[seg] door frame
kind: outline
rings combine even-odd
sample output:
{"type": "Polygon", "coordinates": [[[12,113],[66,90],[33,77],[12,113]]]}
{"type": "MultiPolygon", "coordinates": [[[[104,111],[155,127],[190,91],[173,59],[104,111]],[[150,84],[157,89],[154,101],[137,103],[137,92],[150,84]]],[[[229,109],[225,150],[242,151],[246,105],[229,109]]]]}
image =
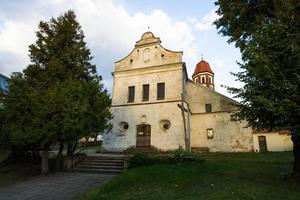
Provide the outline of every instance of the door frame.
{"type": "Polygon", "coordinates": [[[139,124],[137,125],[136,126],[136,147],[150,147],[151,145],[151,125],[149,124],[139,124]],[[142,134],[140,133],[143,132],[142,134]]]}
{"type": "Polygon", "coordinates": [[[267,140],[266,136],[262,135],[260,135],[259,137],[258,135],[258,140],[259,152],[268,152],[267,141],[267,140]],[[263,145],[264,147],[264,148],[262,147],[263,145]]]}

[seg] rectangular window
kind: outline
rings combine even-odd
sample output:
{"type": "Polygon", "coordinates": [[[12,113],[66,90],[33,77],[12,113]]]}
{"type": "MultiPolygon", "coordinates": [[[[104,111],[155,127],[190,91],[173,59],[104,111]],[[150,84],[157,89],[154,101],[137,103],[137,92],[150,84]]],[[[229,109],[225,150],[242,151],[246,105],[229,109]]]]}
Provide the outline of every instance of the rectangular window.
{"type": "Polygon", "coordinates": [[[157,83],[157,100],[161,100],[165,99],[165,83],[157,83]]]}
{"type": "Polygon", "coordinates": [[[214,136],[214,134],[213,129],[209,128],[211,129],[207,129],[207,137],[208,139],[212,139],[214,136]]]}
{"type": "Polygon", "coordinates": [[[212,108],[211,104],[205,104],[206,112],[212,112],[212,108]]]}
{"type": "Polygon", "coordinates": [[[149,99],[149,84],[144,84],[143,87],[143,99],[141,100],[145,101],[148,101],[149,99]]]}
{"type": "Polygon", "coordinates": [[[128,89],[128,100],[129,104],[130,102],[134,102],[135,94],[135,86],[129,86],[128,89]]]}

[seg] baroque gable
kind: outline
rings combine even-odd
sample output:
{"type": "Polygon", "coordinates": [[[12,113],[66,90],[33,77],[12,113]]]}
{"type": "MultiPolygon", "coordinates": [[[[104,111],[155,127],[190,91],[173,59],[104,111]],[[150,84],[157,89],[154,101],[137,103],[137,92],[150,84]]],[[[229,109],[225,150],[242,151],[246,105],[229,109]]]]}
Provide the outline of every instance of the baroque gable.
{"type": "Polygon", "coordinates": [[[140,40],[136,42],[135,47],[128,56],[119,61],[115,62],[115,72],[135,69],[144,68],[152,66],[157,66],[171,64],[178,63],[182,62],[182,58],[183,52],[181,51],[171,51],[161,46],[161,42],[159,38],[155,37],[151,32],[147,32],[142,35],[140,40]]]}

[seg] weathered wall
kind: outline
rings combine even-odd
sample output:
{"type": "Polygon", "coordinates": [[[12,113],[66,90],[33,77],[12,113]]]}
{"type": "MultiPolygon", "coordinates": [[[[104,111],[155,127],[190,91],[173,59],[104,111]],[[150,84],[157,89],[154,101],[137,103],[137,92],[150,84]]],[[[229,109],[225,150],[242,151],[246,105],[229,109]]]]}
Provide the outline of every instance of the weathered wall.
{"type": "Polygon", "coordinates": [[[230,117],[230,113],[224,112],[217,112],[219,113],[214,113],[196,114],[192,115],[192,128],[191,135],[192,147],[208,147],[210,152],[244,152],[253,151],[253,147],[252,128],[245,128],[246,124],[241,122],[231,121],[230,117]],[[213,129],[214,136],[212,139],[208,139],[207,134],[207,129],[213,129]]]}
{"type": "Polygon", "coordinates": [[[112,122],[114,126],[111,132],[103,135],[103,146],[104,150],[111,151],[121,151],[136,145],[136,136],[137,134],[136,125],[140,124],[144,121],[145,124],[151,124],[151,145],[159,149],[164,150],[169,150],[176,149],[180,146],[184,146],[184,135],[183,124],[180,110],[177,105],[178,102],[174,102],[172,103],[149,104],[147,105],[137,105],[117,107],[113,107],[112,111],[114,115],[112,122]],[[162,120],[168,120],[172,123],[170,129],[166,130],[161,129],[159,122],[162,120]],[[129,128],[126,132],[122,132],[119,126],[119,122],[125,121],[129,124],[129,128]]]}
{"type": "Polygon", "coordinates": [[[237,110],[236,106],[236,102],[231,99],[205,87],[191,81],[187,81],[187,94],[186,101],[189,102],[190,109],[192,113],[191,136],[192,147],[208,147],[211,152],[228,152],[251,151],[253,150],[252,128],[246,128],[246,122],[240,122],[232,121],[230,116],[232,111],[237,110]],[[212,139],[207,139],[207,129],[213,129],[214,135],[212,139]],[[212,113],[206,113],[205,104],[212,104],[212,113]]]}
{"type": "Polygon", "coordinates": [[[291,136],[286,134],[280,134],[277,132],[273,132],[269,133],[257,133],[253,134],[254,148],[255,152],[259,152],[259,149],[258,136],[265,136],[266,138],[267,147],[268,151],[291,151],[293,148],[293,144],[291,140],[291,136]]]}
{"type": "Polygon", "coordinates": [[[150,68],[146,68],[134,70],[125,71],[121,72],[115,72],[114,77],[114,83],[113,92],[112,105],[134,104],[139,103],[160,102],[157,99],[157,83],[164,82],[165,84],[165,100],[160,101],[168,101],[177,100],[181,99],[182,87],[182,63],[177,64],[171,64],[163,66],[154,66],[150,68]],[[149,102],[142,102],[142,88],[143,84],[150,84],[149,102]],[[128,103],[128,86],[135,86],[135,99],[133,103],[128,103]]]}
{"type": "Polygon", "coordinates": [[[166,49],[160,45],[161,42],[159,38],[155,38],[153,34],[147,31],[142,37],[136,44],[135,47],[130,54],[121,60],[116,62],[115,67],[115,71],[122,71],[126,70],[144,68],[152,66],[157,66],[161,65],[177,63],[182,62],[182,52],[171,51],[166,49]]]}
{"type": "Polygon", "coordinates": [[[146,32],[136,44],[132,52],[125,58],[117,62],[115,66],[113,91],[112,100],[112,111],[114,118],[112,121],[113,127],[111,132],[103,135],[103,149],[109,151],[121,151],[136,145],[137,125],[143,123],[151,125],[151,145],[162,150],[169,150],[178,148],[178,146],[184,146],[184,132],[181,111],[177,105],[181,100],[183,76],[182,72],[184,67],[184,63],[182,63],[182,52],[175,52],[164,49],[160,44],[159,38],[155,38],[151,32],[146,32]],[[165,82],[165,100],[157,100],[157,83],[165,82]],[[143,84],[150,84],[149,97],[149,101],[142,101],[142,92],[143,84]],[[135,86],[135,97],[134,102],[128,103],[128,86],[135,86]],[[160,120],[169,120],[172,126],[167,130],[163,130],[160,125],[160,120]],[[128,122],[129,128],[124,132],[120,127],[121,122],[128,122]]]}
{"type": "Polygon", "coordinates": [[[231,99],[204,86],[203,86],[199,83],[194,82],[188,79],[187,84],[187,95],[186,100],[189,102],[192,113],[205,113],[205,104],[211,104],[212,106],[212,112],[227,111],[237,110],[236,106],[234,106],[238,103],[231,99]]]}

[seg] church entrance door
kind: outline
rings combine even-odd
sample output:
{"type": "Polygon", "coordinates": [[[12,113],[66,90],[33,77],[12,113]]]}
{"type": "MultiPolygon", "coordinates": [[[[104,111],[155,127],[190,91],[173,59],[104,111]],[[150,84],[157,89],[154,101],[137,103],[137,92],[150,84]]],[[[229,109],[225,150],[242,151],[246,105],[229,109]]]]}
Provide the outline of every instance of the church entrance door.
{"type": "Polygon", "coordinates": [[[259,146],[260,152],[267,152],[268,151],[267,148],[266,136],[258,136],[259,146]]]}
{"type": "Polygon", "coordinates": [[[136,147],[150,147],[151,135],[151,125],[147,124],[139,124],[141,125],[137,125],[137,132],[136,147]]]}

